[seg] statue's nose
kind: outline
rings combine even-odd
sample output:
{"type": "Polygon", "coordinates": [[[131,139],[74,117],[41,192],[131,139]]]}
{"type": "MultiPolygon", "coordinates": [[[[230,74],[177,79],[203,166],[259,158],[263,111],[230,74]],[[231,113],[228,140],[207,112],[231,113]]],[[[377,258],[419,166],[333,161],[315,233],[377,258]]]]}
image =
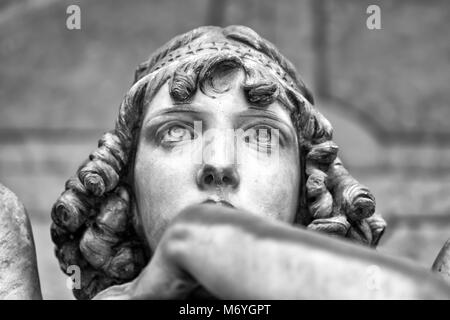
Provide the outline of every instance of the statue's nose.
{"type": "Polygon", "coordinates": [[[197,175],[197,185],[202,189],[206,189],[220,187],[228,187],[235,188],[239,185],[240,179],[235,165],[223,166],[222,167],[209,164],[203,164],[199,171],[197,175]]]}

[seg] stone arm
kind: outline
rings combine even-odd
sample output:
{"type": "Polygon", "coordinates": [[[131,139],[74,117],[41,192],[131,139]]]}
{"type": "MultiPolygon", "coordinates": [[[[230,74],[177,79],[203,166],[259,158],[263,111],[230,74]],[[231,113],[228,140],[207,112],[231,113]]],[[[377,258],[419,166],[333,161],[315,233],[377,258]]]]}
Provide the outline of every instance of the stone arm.
{"type": "Polygon", "coordinates": [[[0,183],[0,299],[42,299],[37,267],[34,242],[30,223],[25,208],[15,195],[0,183]]]}
{"type": "Polygon", "coordinates": [[[343,240],[271,220],[264,219],[242,211],[213,205],[201,205],[184,209],[166,231],[149,264],[133,282],[111,287],[96,295],[95,299],[175,299],[184,298],[201,286],[215,297],[226,299],[413,299],[450,298],[450,285],[429,271],[392,257],[385,256],[371,249],[343,240]]]}

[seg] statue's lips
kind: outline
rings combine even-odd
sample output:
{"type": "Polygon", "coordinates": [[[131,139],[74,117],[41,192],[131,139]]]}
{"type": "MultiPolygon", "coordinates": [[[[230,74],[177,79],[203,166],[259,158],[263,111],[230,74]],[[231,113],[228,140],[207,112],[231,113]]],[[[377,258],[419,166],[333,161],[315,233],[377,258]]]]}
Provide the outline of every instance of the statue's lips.
{"type": "Polygon", "coordinates": [[[215,204],[220,205],[231,208],[235,208],[232,204],[225,200],[208,199],[206,200],[201,203],[210,204],[215,204]]]}

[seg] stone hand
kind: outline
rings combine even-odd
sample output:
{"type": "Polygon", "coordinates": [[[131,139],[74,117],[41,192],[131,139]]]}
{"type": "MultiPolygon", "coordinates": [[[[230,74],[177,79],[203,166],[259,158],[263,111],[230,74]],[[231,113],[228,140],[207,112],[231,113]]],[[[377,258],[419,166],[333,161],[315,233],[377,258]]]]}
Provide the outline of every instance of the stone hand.
{"type": "Polygon", "coordinates": [[[216,297],[224,299],[335,299],[447,298],[450,296],[450,287],[431,273],[397,259],[381,255],[374,251],[349,242],[291,226],[265,218],[261,218],[249,213],[216,205],[200,205],[187,208],[180,213],[164,234],[149,264],[134,281],[123,285],[111,287],[97,295],[95,299],[176,299],[185,298],[200,285],[216,297]],[[380,272],[375,282],[376,286],[371,286],[369,270],[371,266],[377,266],[380,272]]]}

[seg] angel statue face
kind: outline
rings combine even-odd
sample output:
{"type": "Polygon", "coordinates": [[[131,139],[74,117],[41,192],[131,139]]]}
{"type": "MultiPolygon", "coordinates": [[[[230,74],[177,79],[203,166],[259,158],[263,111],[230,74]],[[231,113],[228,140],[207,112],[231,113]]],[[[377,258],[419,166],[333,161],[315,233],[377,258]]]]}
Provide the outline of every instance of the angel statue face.
{"type": "Polygon", "coordinates": [[[155,248],[162,234],[177,213],[187,206],[204,202],[211,202],[234,207],[265,216],[293,223],[298,205],[298,196],[300,180],[299,148],[296,133],[288,112],[284,106],[277,101],[264,105],[249,102],[244,93],[243,86],[245,79],[245,72],[236,65],[227,65],[231,61],[225,61],[216,66],[218,75],[211,75],[216,83],[209,85],[205,84],[204,92],[197,90],[188,101],[177,101],[170,97],[168,83],[164,84],[154,98],[148,104],[138,140],[133,177],[133,185],[142,224],[151,249],[155,248]],[[229,72],[225,80],[222,72],[229,72]],[[235,70],[223,70],[225,66],[235,70]]]}
{"type": "Polygon", "coordinates": [[[70,265],[78,265],[82,270],[81,288],[73,290],[78,299],[89,299],[105,288],[133,280],[150,260],[164,232],[180,211],[193,204],[210,203],[241,209],[262,217],[348,238],[375,247],[385,227],[384,220],[374,213],[375,201],[370,191],[350,176],[337,156],[338,148],[332,140],[332,127],[314,106],[312,95],[298,76],[293,66],[274,46],[246,26],[231,26],[226,28],[202,27],[176,37],[157,51],[136,70],[134,83],[122,102],[114,130],[104,134],[95,150],[66,184],[64,191],[53,206],[51,232],[61,269],[65,272],[70,265]]]}

